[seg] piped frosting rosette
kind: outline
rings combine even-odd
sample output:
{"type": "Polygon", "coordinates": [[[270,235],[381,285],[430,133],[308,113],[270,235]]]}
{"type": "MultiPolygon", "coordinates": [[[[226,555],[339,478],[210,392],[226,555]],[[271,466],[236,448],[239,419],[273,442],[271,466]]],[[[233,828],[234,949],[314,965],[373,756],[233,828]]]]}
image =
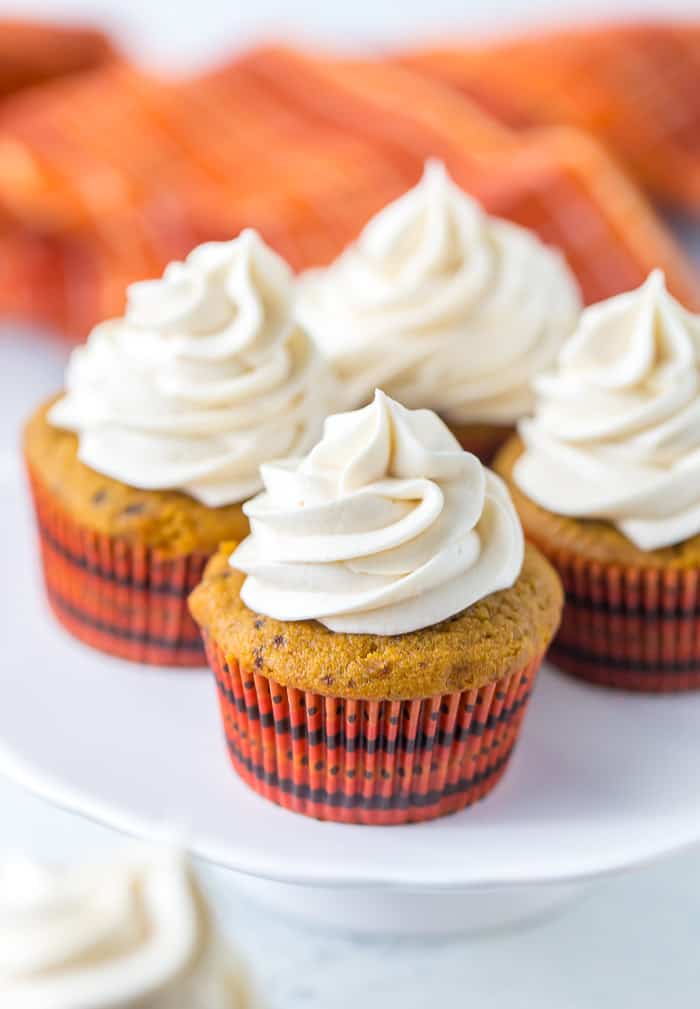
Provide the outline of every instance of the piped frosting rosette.
{"type": "Polygon", "coordinates": [[[641,288],[586,309],[574,336],[562,350],[556,370],[536,380],[537,406],[534,418],[521,423],[520,431],[526,450],[514,467],[514,480],[527,496],[547,510],[566,516],[609,520],[641,550],[652,550],[681,542],[700,532],[700,400],[699,393],[700,317],[687,312],[667,291],[662,273],[655,270],[641,288]]]}
{"type": "Polygon", "coordinates": [[[329,268],[307,272],[300,280],[300,316],[334,365],[349,409],[369,402],[377,386],[410,408],[428,407],[439,412],[450,424],[485,423],[509,426],[532,409],[531,378],[553,362],[564,338],[573,330],[581,307],[577,285],[561,254],[543,244],[531,231],[489,215],[450,179],[442,163],[429,160],[420,183],[373,218],[356,241],[329,268]]]}
{"type": "Polygon", "coordinates": [[[79,458],[91,468],[134,487],[149,490],[179,489],[212,507],[239,502],[260,489],[259,466],[262,461],[305,452],[316,440],[333,395],[330,373],[307,334],[294,317],[294,287],[290,268],[250,229],[231,242],[211,242],[195,249],[184,262],[170,263],[161,279],[131,285],[125,315],[97,326],[84,346],[73,351],[66,378],[66,395],[50,410],[50,423],[79,433],[79,458]]]}
{"type": "Polygon", "coordinates": [[[465,452],[441,420],[428,410],[410,411],[377,390],[372,404],[360,410],[327,418],[322,440],[304,459],[263,465],[261,472],[266,490],[244,506],[251,523],[251,534],[232,555],[231,564],[247,574],[241,597],[250,609],[283,620],[315,619],[334,631],[390,635],[409,632],[445,620],[493,592],[512,586],[521,571],[524,546],[520,524],[505,485],[473,456],[465,452]]]}
{"type": "Polygon", "coordinates": [[[102,865],[68,869],[50,868],[23,861],[0,864],[0,1003],[8,1009],[180,1009],[241,1009],[249,1004],[241,968],[218,936],[210,914],[182,855],[171,852],[151,852],[102,865]]]}

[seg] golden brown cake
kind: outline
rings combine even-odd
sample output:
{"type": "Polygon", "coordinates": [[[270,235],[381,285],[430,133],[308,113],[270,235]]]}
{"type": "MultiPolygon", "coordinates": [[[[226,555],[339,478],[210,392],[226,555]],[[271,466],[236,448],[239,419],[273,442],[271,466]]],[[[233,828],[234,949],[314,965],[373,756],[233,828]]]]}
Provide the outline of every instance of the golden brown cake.
{"type": "Polygon", "coordinates": [[[439,416],[427,410],[409,411],[378,391],[372,404],[360,410],[327,418],[322,439],[304,459],[268,463],[263,469],[264,491],[245,505],[252,532],[240,545],[222,544],[190,599],[191,612],[202,630],[215,679],[232,766],[253,789],[284,807],[314,817],[350,823],[394,824],[425,820],[464,808],[487,794],[502,776],[515,744],[538,667],[561,618],[562,590],[556,574],[535,548],[525,546],[521,527],[503,482],[461,447],[439,416]]]}
{"type": "Polygon", "coordinates": [[[653,550],[642,550],[613,525],[605,520],[585,519],[559,515],[542,508],[524,494],[512,478],[513,468],[524,450],[522,440],[515,434],[502,447],[493,460],[493,469],[505,479],[521,519],[527,538],[534,543],[548,556],[563,552],[602,564],[639,568],[680,570],[700,568],[700,534],[682,542],[653,550]]]}
{"type": "Polygon", "coordinates": [[[586,309],[574,334],[562,349],[556,367],[535,381],[537,399],[533,416],[519,424],[519,433],[500,450],[493,466],[507,482],[527,536],[547,556],[563,579],[566,601],[561,627],[550,656],[564,670],[601,685],[650,692],[700,689],[700,415],[697,408],[700,391],[700,320],[669,294],[662,272],[655,270],[641,287],[586,309]]]}
{"type": "Polygon", "coordinates": [[[512,675],[544,654],[558,626],[563,600],[561,584],[551,566],[536,548],[527,545],[521,575],[511,588],[491,594],[465,610],[436,625],[399,636],[331,632],[318,621],[281,621],[249,611],[239,596],[244,576],[228,564],[234,545],[225,542],[206,567],[203,579],[190,596],[190,609],[197,623],[217,644],[225,658],[285,686],[324,695],[363,700],[404,700],[476,689],[512,675]]]}
{"type": "Polygon", "coordinates": [[[38,521],[46,586],[51,606],[62,624],[82,641],[120,657],[162,665],[203,664],[202,639],[187,609],[187,595],[200,579],[205,564],[221,540],[245,537],[249,527],[240,504],[261,488],[260,466],[268,459],[305,452],[319,434],[334,389],[330,373],[308,335],[293,317],[294,281],[290,268],[250,229],[229,242],[207,243],[193,250],[184,262],[171,263],[161,279],[130,285],[124,316],[101,323],[69,358],[64,393],[38,410],[26,428],[24,447],[38,521]]]}
{"type": "Polygon", "coordinates": [[[198,583],[207,560],[223,538],[245,535],[249,525],[239,503],[212,510],[181,491],[141,491],[92,470],[78,459],[78,436],[50,425],[46,417],[55,399],[38,408],[24,429],[23,450],[35,507],[45,585],[49,603],[60,624],[84,643],[122,658],[159,665],[188,666],[203,664],[201,637],[187,609],[187,594],[198,583]]]}
{"type": "Polygon", "coordinates": [[[24,456],[33,481],[52,495],[55,503],[72,521],[97,533],[156,549],[169,559],[195,552],[213,553],[224,539],[239,539],[247,535],[249,527],[240,503],[214,508],[208,507],[187,494],[175,490],[155,491],[140,490],[99,473],[82,463],[78,457],[78,437],[73,433],[48,424],[47,413],[58,397],[54,397],[37,410],[25,427],[23,442],[24,456]]]}

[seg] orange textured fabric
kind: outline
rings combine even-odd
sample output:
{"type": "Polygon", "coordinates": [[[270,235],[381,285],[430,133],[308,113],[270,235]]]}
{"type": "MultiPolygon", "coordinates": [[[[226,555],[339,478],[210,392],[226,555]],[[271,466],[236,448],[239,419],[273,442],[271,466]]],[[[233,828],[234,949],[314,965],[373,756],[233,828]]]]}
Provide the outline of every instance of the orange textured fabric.
{"type": "Polygon", "coordinates": [[[0,98],[26,87],[44,82],[53,78],[93,68],[113,58],[114,50],[105,35],[98,31],[76,26],[65,27],[28,21],[0,19],[0,98]]]}
{"type": "Polygon", "coordinates": [[[443,158],[456,180],[494,212],[524,224],[565,251],[589,303],[640,283],[653,266],[662,266],[675,293],[690,306],[700,306],[695,271],[636,187],[593,139],[569,127],[517,132],[503,125],[452,88],[390,63],[327,60],[267,47],[195,80],[160,82],[122,63],[18,96],[0,106],[0,315],[47,323],[78,339],[99,319],[122,310],[127,282],[158,273],[171,258],[183,256],[199,240],[229,238],[245,226],[252,225],[297,268],[329,262],[376,211],[417,181],[427,155],[443,158]]]}
{"type": "Polygon", "coordinates": [[[516,127],[547,123],[564,123],[583,128],[605,143],[645,187],[665,202],[698,213],[700,209],[700,22],[669,24],[637,24],[562,31],[477,47],[466,44],[420,51],[401,57],[402,63],[452,85],[506,123],[516,127]]]}

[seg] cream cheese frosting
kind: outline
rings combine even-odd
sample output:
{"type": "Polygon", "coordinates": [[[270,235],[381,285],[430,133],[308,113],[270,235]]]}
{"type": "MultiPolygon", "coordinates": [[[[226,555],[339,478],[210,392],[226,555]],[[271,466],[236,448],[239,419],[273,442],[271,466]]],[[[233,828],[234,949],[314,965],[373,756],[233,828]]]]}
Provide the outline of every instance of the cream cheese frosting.
{"type": "Polygon", "coordinates": [[[641,550],[651,550],[675,544],[700,533],[700,317],[689,312],[668,293],[662,272],[654,271],[642,287],[584,310],[577,330],[561,352],[556,370],[536,380],[537,405],[535,417],[521,423],[520,432],[526,448],[513,470],[514,481],[530,499],[558,515],[609,520],[641,550]]]}
{"type": "Polygon", "coordinates": [[[327,418],[322,440],[305,458],[264,465],[261,472],[266,490],[243,506],[251,525],[251,535],[232,553],[230,564],[247,574],[240,597],[251,610],[282,620],[316,619],[333,631],[390,635],[413,631],[445,620],[493,592],[513,586],[521,570],[524,552],[522,529],[505,484],[460,445],[440,418],[429,410],[409,411],[378,390],[369,407],[327,418]]]}
{"type": "Polygon", "coordinates": [[[212,508],[241,501],[260,490],[259,464],[269,459],[305,452],[316,441],[333,395],[330,370],[294,315],[294,283],[290,268],[249,229],[233,241],[200,245],[182,262],[170,263],[161,279],[130,285],[125,316],[96,326],[85,345],[73,351],[67,371],[66,393],[50,411],[49,422],[79,434],[79,459],[92,469],[132,486],[148,490],[180,489],[212,508]]]}
{"type": "Polygon", "coordinates": [[[531,378],[553,362],[564,338],[573,330],[581,307],[577,285],[561,254],[543,244],[531,231],[489,215],[450,179],[442,163],[429,160],[420,184],[372,218],[358,239],[329,268],[310,271],[300,278],[299,315],[333,364],[342,386],[345,408],[367,404],[377,386],[410,408],[433,408],[453,425],[473,422],[511,425],[532,407],[531,378]]]}
{"type": "Polygon", "coordinates": [[[23,860],[0,865],[0,1004],[10,1009],[245,1009],[250,1003],[243,971],[217,934],[208,909],[183,856],[171,851],[146,853],[109,864],[70,869],[49,868],[23,860]]]}

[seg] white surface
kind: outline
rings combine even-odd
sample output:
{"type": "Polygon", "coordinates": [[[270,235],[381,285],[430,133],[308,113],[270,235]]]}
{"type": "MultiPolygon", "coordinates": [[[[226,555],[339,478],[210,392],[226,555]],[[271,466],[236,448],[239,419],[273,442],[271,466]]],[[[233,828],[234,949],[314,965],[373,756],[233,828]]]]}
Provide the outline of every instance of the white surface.
{"type": "Polygon", "coordinates": [[[328,929],[362,939],[407,937],[421,939],[459,935],[481,937],[484,933],[521,926],[554,914],[585,896],[593,884],[580,882],[542,885],[484,888],[465,890],[427,890],[322,887],[280,883],[256,877],[230,874],[236,890],[270,910],[314,930],[328,929]]]}
{"type": "Polygon", "coordinates": [[[659,697],[627,694],[592,687],[546,669],[541,671],[520,741],[505,777],[488,800],[459,814],[420,825],[384,828],[321,823],[286,811],[256,795],[231,771],[223,739],[213,680],[207,670],[173,671],[144,667],[108,657],[75,641],[51,618],[43,598],[29,507],[18,472],[0,476],[0,527],[12,529],[3,560],[14,575],[14,589],[0,610],[0,633],[5,657],[0,676],[0,770],[54,801],[138,835],[157,836],[173,827],[198,854],[235,870],[276,880],[320,884],[459,888],[578,879],[624,869],[700,841],[700,776],[692,772],[700,763],[700,692],[659,697]]]}

